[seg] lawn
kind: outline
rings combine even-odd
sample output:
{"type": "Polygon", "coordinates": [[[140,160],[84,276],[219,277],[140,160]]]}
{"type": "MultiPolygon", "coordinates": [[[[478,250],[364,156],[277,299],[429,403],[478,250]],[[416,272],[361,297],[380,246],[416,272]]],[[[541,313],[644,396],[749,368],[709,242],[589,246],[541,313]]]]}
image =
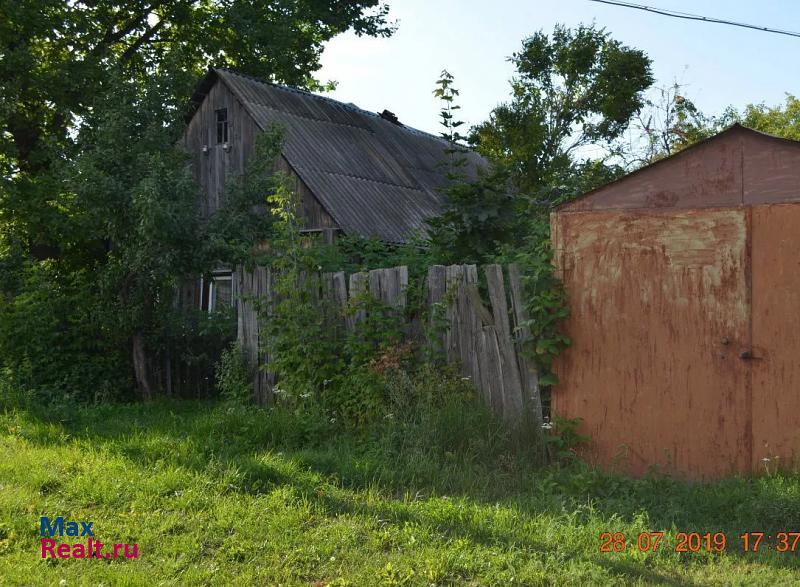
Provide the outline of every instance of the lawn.
{"type": "MultiPolygon", "coordinates": [[[[444,409],[426,420],[389,421],[357,434],[282,410],[265,410],[202,402],[159,402],[147,405],[89,407],[35,415],[15,408],[0,414],[0,583],[10,585],[481,585],[595,584],[752,585],[800,584],[800,552],[742,552],[739,536],[743,531],[800,531],[800,477],[775,476],[695,485],[656,477],[634,480],[594,471],[580,465],[541,470],[528,463],[524,450],[515,451],[488,419],[458,424],[463,408],[444,409]],[[104,543],[137,543],[138,559],[41,560],[40,516],[60,516],[67,520],[91,521],[95,537],[104,543]],[[600,553],[600,534],[606,531],[623,532],[635,542],[641,532],[665,532],[657,552],[600,553]],[[725,552],[674,552],[678,532],[727,533],[725,552]]],[[[62,538],[71,543],[86,539],[62,538]]]]}

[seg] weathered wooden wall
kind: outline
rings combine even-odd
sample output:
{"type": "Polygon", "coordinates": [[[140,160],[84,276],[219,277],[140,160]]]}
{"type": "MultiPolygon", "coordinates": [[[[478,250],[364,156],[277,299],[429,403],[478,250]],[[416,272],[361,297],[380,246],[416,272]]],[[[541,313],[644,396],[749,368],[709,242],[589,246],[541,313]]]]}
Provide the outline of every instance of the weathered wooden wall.
{"type": "MultiPolygon", "coordinates": [[[[489,302],[482,300],[478,286],[478,268],[473,265],[458,266],[434,266],[430,268],[424,283],[429,318],[443,325],[441,331],[409,324],[409,336],[434,338],[422,341],[440,350],[449,363],[457,364],[462,374],[470,379],[480,391],[485,402],[500,416],[514,425],[526,420],[540,432],[542,415],[537,373],[522,350],[530,334],[524,327],[526,317],[521,298],[520,271],[513,265],[508,268],[508,280],[499,265],[488,265],[484,269],[489,295],[489,302]]],[[[265,372],[269,343],[259,332],[259,314],[255,306],[262,305],[261,312],[268,311],[271,277],[269,271],[261,267],[250,273],[239,266],[236,277],[238,286],[239,339],[247,355],[253,375],[255,396],[263,402],[271,399],[270,387],[276,380],[265,372]]],[[[388,305],[405,307],[407,302],[408,272],[405,266],[352,274],[348,277],[343,273],[326,274],[322,276],[324,296],[344,310],[348,303],[368,291],[372,297],[388,305]]],[[[350,331],[365,317],[362,310],[353,315],[343,314],[343,320],[350,331]]]]}
{"type": "MultiPolygon", "coordinates": [[[[226,183],[234,176],[243,173],[255,147],[256,137],[262,132],[247,110],[225,84],[218,81],[213,85],[188,124],[183,139],[184,147],[191,157],[193,174],[203,193],[201,207],[204,217],[208,217],[219,209],[223,203],[226,183]],[[216,125],[215,110],[226,108],[228,112],[228,149],[216,143],[216,125]],[[205,146],[208,152],[203,152],[205,146]]],[[[292,190],[301,198],[303,226],[309,228],[338,228],[337,224],[291,167],[285,157],[280,156],[276,164],[278,169],[289,176],[292,190]]]]}

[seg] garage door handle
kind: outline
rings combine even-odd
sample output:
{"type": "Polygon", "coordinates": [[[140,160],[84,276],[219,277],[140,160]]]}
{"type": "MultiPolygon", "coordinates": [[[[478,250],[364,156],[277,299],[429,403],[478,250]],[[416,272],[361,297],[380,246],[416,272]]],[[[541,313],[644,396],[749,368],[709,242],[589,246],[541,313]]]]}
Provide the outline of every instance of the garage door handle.
{"type": "Polygon", "coordinates": [[[761,357],[755,357],[752,350],[745,350],[740,353],[740,358],[744,360],[760,360],[763,358],[761,357]]]}

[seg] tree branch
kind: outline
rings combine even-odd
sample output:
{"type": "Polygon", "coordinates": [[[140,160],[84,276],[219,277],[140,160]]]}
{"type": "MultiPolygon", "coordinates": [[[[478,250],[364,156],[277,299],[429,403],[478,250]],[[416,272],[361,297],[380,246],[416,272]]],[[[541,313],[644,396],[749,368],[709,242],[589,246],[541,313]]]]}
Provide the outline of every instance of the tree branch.
{"type": "Polygon", "coordinates": [[[120,41],[137,28],[142,22],[146,21],[149,14],[165,2],[155,2],[133,17],[119,29],[115,31],[112,25],[105,35],[98,43],[92,51],[95,55],[105,51],[113,45],[120,41]]]}
{"type": "Polygon", "coordinates": [[[154,26],[150,28],[131,45],[127,48],[119,60],[124,64],[127,63],[142,46],[150,41],[154,36],[163,26],[167,21],[163,19],[157,22],[154,26]]]}

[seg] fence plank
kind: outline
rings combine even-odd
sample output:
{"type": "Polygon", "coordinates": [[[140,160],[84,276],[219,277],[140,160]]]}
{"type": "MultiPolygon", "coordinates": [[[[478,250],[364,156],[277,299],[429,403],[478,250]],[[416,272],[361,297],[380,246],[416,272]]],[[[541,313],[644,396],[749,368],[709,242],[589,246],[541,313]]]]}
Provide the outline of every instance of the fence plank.
{"type": "Polygon", "coordinates": [[[334,299],[338,308],[344,313],[347,303],[347,290],[346,277],[344,272],[337,272],[332,275],[332,288],[334,299]]]}
{"type": "Polygon", "coordinates": [[[536,428],[534,432],[541,447],[541,458],[544,458],[545,447],[544,443],[542,402],[537,370],[532,360],[525,356],[523,347],[531,341],[531,333],[527,323],[528,317],[524,305],[520,271],[517,264],[509,264],[508,269],[510,290],[515,328],[515,341],[520,371],[523,381],[523,388],[527,405],[526,412],[531,421],[531,425],[536,428]]]}
{"type": "Polygon", "coordinates": [[[398,290],[395,299],[395,305],[405,308],[407,305],[407,293],[409,282],[408,266],[400,266],[395,269],[397,286],[398,290]]]}
{"type": "Polygon", "coordinates": [[[446,319],[448,326],[445,336],[445,350],[448,363],[455,363],[460,357],[460,350],[458,334],[460,330],[459,323],[459,314],[458,310],[459,306],[458,293],[461,287],[461,283],[464,269],[463,266],[446,266],[446,291],[448,295],[452,297],[452,303],[448,305],[446,313],[446,319]]]}
{"type": "MultiPolygon", "coordinates": [[[[510,265],[507,291],[501,265],[490,265],[484,268],[488,287],[490,307],[485,304],[479,292],[477,267],[473,265],[431,266],[425,279],[424,299],[433,321],[432,310],[446,301],[442,317],[446,326],[444,333],[435,333],[435,339],[426,342],[442,352],[449,363],[458,363],[461,374],[470,378],[492,410],[509,422],[518,423],[529,413],[533,415],[537,430],[541,432],[541,401],[535,369],[521,353],[523,344],[531,334],[524,326],[525,318],[518,267],[510,265]]],[[[273,302],[272,275],[263,266],[247,272],[241,266],[236,268],[234,288],[237,311],[237,333],[253,376],[254,397],[260,403],[271,402],[275,377],[263,368],[269,361],[269,345],[259,323],[259,299],[268,315],[273,302]]],[[[399,307],[407,306],[408,268],[401,266],[356,273],[348,276],[341,272],[306,277],[306,287],[316,283],[320,302],[320,311],[327,309],[340,321],[339,312],[347,309],[344,324],[350,331],[367,316],[364,308],[352,312],[348,306],[360,301],[366,292],[383,303],[399,307]]]]}
{"type": "Polygon", "coordinates": [[[347,326],[350,331],[354,330],[356,325],[367,317],[365,310],[361,309],[354,311],[355,306],[367,290],[369,278],[368,274],[364,272],[355,273],[350,276],[349,293],[349,301],[352,307],[348,313],[347,322],[347,326]]]}
{"type": "Polygon", "coordinates": [[[493,264],[485,267],[484,271],[486,276],[497,338],[504,392],[503,403],[503,413],[506,420],[512,422],[518,422],[524,418],[523,394],[518,362],[509,324],[509,315],[501,265],[493,264]]]}
{"type": "MultiPolygon", "coordinates": [[[[423,344],[427,343],[434,356],[446,355],[445,338],[445,333],[439,331],[439,326],[446,318],[446,309],[441,306],[445,302],[446,286],[446,268],[442,264],[429,267],[424,287],[425,291],[424,298],[428,312],[427,337],[436,337],[432,340],[423,340],[423,344]]],[[[424,333],[419,334],[424,338],[424,333]]]]}

